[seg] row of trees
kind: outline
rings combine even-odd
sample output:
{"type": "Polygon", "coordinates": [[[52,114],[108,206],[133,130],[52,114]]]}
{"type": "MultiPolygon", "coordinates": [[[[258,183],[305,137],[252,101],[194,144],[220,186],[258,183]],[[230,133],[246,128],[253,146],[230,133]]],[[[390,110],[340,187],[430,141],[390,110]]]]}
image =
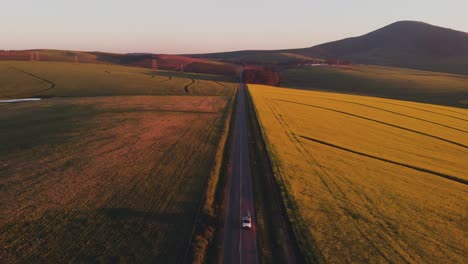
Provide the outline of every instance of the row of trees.
{"type": "Polygon", "coordinates": [[[275,86],[279,85],[281,81],[281,78],[279,73],[277,69],[273,67],[269,66],[265,66],[261,67],[251,67],[244,69],[243,74],[243,78],[245,82],[250,83],[265,84],[275,86]]]}

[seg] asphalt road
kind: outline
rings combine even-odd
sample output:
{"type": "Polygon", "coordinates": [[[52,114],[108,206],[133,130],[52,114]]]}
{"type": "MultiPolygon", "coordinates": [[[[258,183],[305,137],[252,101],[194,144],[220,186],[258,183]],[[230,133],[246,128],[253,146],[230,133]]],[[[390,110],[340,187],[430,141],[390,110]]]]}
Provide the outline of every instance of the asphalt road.
{"type": "Polygon", "coordinates": [[[223,253],[223,263],[229,264],[232,263],[243,263],[247,264],[254,263],[258,263],[258,254],[256,236],[256,225],[254,209],[254,200],[252,182],[252,177],[250,168],[249,153],[247,135],[247,125],[248,123],[245,84],[241,83],[238,90],[237,97],[237,106],[235,118],[235,125],[233,135],[233,140],[231,160],[231,172],[228,190],[227,209],[224,230],[223,253]],[[249,213],[252,218],[252,229],[243,229],[241,226],[241,218],[249,213]]]}

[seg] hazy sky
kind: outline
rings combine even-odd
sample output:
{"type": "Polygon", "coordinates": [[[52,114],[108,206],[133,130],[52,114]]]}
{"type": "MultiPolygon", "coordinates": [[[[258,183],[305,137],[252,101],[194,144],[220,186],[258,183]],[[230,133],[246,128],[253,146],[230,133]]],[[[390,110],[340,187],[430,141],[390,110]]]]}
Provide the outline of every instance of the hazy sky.
{"type": "Polygon", "coordinates": [[[131,0],[82,0],[78,1],[64,0],[0,0],[0,49],[19,49],[42,48],[81,50],[93,50],[117,52],[189,53],[208,52],[249,49],[271,49],[307,47],[322,43],[347,37],[360,35],[399,20],[416,20],[468,32],[468,0],[372,0],[239,0],[235,1],[215,0],[131,0]]]}

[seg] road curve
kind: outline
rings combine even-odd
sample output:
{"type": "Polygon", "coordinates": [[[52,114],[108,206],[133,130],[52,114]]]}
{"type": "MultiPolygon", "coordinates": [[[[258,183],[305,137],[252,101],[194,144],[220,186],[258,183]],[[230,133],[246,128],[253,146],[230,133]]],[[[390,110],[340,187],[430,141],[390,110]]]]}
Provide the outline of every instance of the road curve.
{"type": "Polygon", "coordinates": [[[256,236],[256,225],[254,207],[254,199],[252,183],[247,135],[247,127],[248,121],[246,105],[246,86],[241,80],[237,95],[237,101],[231,158],[231,173],[229,181],[228,194],[226,210],[226,216],[224,228],[223,255],[223,263],[227,264],[236,263],[248,264],[253,263],[258,263],[258,254],[256,236]],[[250,214],[252,218],[252,229],[242,229],[241,224],[241,217],[250,214]]]}

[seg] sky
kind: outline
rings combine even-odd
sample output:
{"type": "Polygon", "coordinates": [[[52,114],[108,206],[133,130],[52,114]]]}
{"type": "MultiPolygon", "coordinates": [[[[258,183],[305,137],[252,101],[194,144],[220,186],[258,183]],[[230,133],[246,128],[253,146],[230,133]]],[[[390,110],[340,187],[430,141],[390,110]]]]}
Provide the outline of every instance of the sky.
{"type": "Polygon", "coordinates": [[[393,0],[389,1],[345,0],[241,0],[234,1],[220,0],[83,0],[79,1],[63,0],[0,0],[0,49],[15,50],[37,48],[91,51],[102,51],[123,53],[134,52],[143,52],[175,54],[201,53],[251,49],[279,49],[308,47],[326,42],[364,34],[399,20],[415,20],[468,32],[468,0],[393,0]]]}

